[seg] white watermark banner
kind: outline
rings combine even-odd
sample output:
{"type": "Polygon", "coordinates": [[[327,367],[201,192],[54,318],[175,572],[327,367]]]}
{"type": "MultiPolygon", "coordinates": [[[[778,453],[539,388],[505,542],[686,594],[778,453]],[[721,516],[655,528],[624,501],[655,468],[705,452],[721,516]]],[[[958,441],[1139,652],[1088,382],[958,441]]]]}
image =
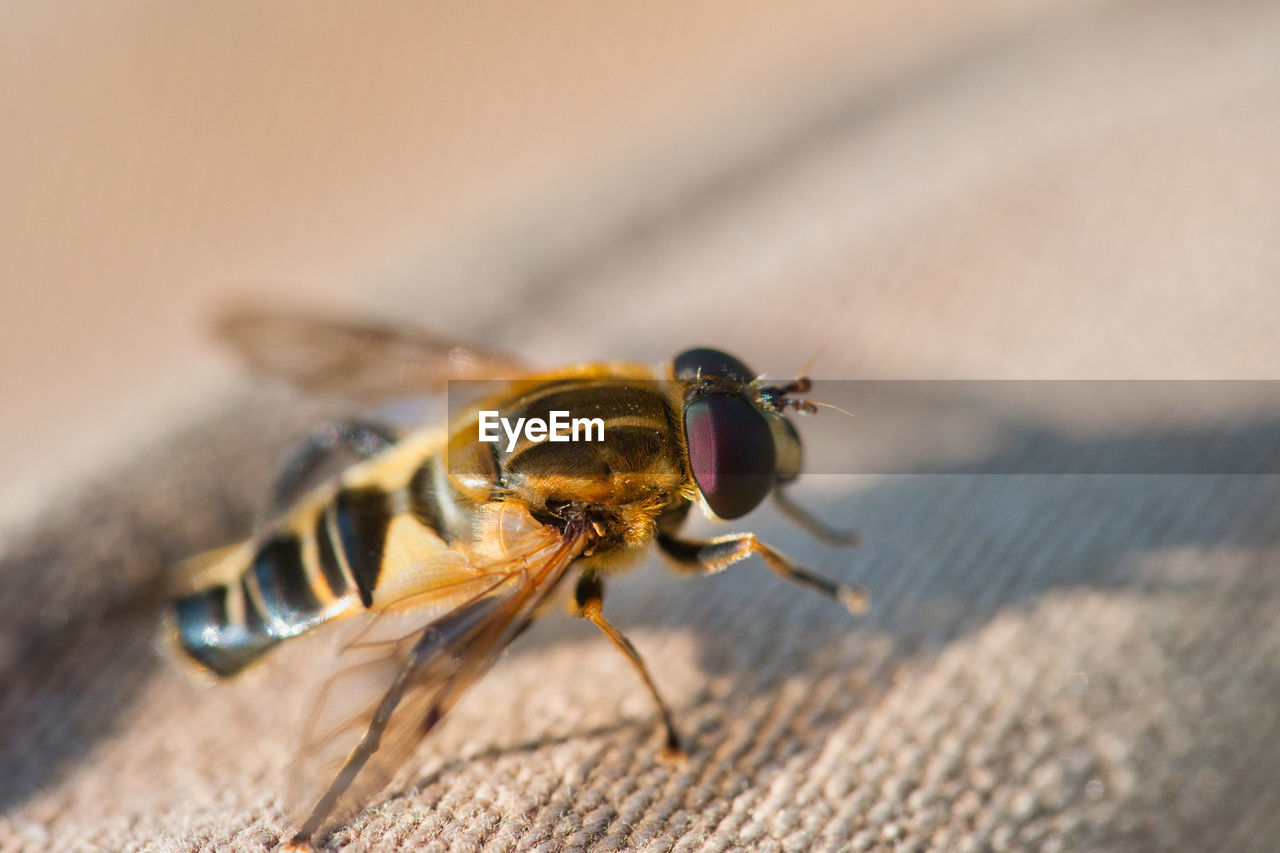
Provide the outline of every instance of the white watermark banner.
{"type": "MultiPolygon", "coordinates": [[[[762,418],[787,418],[801,438],[805,474],[981,474],[985,475],[1060,474],[1280,474],[1280,380],[829,380],[818,379],[803,396],[814,403],[812,414],[791,408],[777,413],[762,405],[762,418]]],[[[462,418],[470,418],[473,439],[508,454],[527,444],[607,445],[611,429],[632,429],[646,425],[683,441],[685,387],[676,382],[627,380],[617,387],[600,378],[580,381],[558,380],[551,392],[534,382],[514,385],[494,380],[449,383],[449,416],[456,431],[462,418]]],[[[762,380],[742,391],[746,398],[778,383],[762,380]]]]}

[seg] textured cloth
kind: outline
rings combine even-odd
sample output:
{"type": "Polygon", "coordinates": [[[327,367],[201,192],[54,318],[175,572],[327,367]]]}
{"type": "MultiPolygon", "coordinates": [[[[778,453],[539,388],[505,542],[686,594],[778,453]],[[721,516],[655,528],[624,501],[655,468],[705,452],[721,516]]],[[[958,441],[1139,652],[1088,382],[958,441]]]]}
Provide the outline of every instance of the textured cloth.
{"type": "MultiPolygon", "coordinates": [[[[1280,840],[1280,476],[1016,476],[984,472],[981,455],[960,474],[816,475],[802,480],[795,497],[825,519],[858,527],[866,543],[855,552],[823,548],[765,508],[724,529],[697,521],[693,533],[748,529],[810,567],[869,590],[872,610],[858,620],[751,562],[702,581],[674,578],[656,559],[610,583],[604,609],[646,657],[689,745],[687,766],[661,764],[654,712],[634,673],[592,626],[552,612],[527,633],[431,736],[380,799],[330,840],[350,850],[1277,850],[1280,840]]],[[[821,347],[817,378],[1268,378],[1280,362],[1280,5],[1235,2],[1095,4],[1045,13],[868,71],[837,75],[743,124],[701,128],[694,144],[632,162],[646,188],[619,181],[492,224],[422,262],[414,277],[452,287],[387,286],[370,300],[410,322],[489,340],[549,363],[624,357],[658,362],[687,345],[719,345],[773,375],[790,375],[821,347]]],[[[289,441],[334,408],[245,383],[212,399],[208,417],[169,432],[5,537],[0,591],[0,850],[263,850],[292,831],[284,793],[292,739],[326,653],[321,642],[291,641],[267,664],[223,685],[193,679],[164,651],[161,589],[171,561],[247,533],[289,441]]],[[[1158,460],[1170,433],[1156,411],[1115,424],[1103,413],[1021,413],[1044,455],[1128,452],[1158,460]]],[[[1223,416],[1242,429],[1238,454],[1275,461],[1280,423],[1243,402],[1223,416]]],[[[837,470],[838,442],[810,446],[810,469],[837,470]]],[[[953,461],[941,447],[920,470],[943,471],[953,461]]],[[[842,420],[844,441],[857,442],[858,418],[842,420]]]]}

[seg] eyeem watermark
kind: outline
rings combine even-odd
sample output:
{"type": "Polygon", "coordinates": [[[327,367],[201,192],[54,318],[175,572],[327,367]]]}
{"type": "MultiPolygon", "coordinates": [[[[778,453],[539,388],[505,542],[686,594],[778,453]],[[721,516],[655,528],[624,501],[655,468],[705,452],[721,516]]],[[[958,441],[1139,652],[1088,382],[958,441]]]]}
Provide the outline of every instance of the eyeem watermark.
{"type": "Polygon", "coordinates": [[[539,418],[517,418],[514,424],[495,410],[481,410],[479,414],[479,441],[495,443],[500,441],[504,432],[508,440],[506,450],[509,454],[513,451],[522,433],[527,440],[537,443],[544,441],[559,442],[580,441],[604,441],[604,422],[602,418],[571,418],[568,410],[554,410],[550,412],[550,421],[539,418]],[[581,430],[583,437],[578,437],[581,430]]]}
{"type": "MultiPolygon", "coordinates": [[[[815,382],[810,398],[853,413],[854,419],[823,408],[814,418],[786,413],[802,437],[807,474],[878,476],[912,475],[1117,476],[1143,475],[1280,476],[1280,380],[902,380],[826,379],[815,382]]],[[[518,411],[556,422],[543,427],[517,420],[514,401],[506,433],[497,412],[487,412],[479,425],[481,440],[518,450],[528,427],[532,441],[573,441],[573,421],[568,413],[549,411],[560,405],[581,416],[599,414],[611,433],[630,424],[627,410],[594,397],[548,400],[540,409],[518,411]],[[601,408],[582,408],[577,400],[586,399],[601,408]]],[[[499,380],[452,380],[448,383],[450,423],[466,423],[467,434],[475,436],[477,407],[501,405],[493,400],[513,399],[508,384],[499,380]]],[[[449,471],[468,476],[475,464],[473,455],[457,454],[449,471]]],[[[652,393],[674,400],[670,383],[654,380],[652,393]]],[[[602,440],[603,424],[592,420],[591,442],[602,440]]],[[[1280,488],[1280,480],[1258,480],[1259,488],[1280,488]]],[[[681,429],[682,413],[673,411],[673,430],[681,429]]],[[[577,439],[582,441],[584,424],[579,423],[577,439]]],[[[638,380],[626,379],[628,387],[640,386],[638,380]]],[[[599,384],[592,378],[583,387],[599,384]]]]}

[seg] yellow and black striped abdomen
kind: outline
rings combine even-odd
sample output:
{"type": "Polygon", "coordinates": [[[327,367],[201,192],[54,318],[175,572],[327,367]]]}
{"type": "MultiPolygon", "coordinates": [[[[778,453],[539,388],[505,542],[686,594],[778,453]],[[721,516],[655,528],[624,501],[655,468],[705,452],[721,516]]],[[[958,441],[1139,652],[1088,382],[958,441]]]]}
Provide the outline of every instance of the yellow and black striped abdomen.
{"type": "Polygon", "coordinates": [[[194,558],[185,566],[184,591],[174,603],[179,644],[192,659],[219,675],[230,675],[244,668],[276,644],[333,618],[372,607],[378,599],[398,593],[405,585],[399,575],[471,536],[470,509],[450,487],[438,452],[441,435],[414,435],[384,453],[349,469],[333,484],[311,494],[252,539],[231,548],[194,558]]]}
{"type": "Polygon", "coordinates": [[[626,547],[635,549],[650,542],[654,518],[687,502],[688,467],[682,445],[680,420],[665,384],[638,374],[548,376],[533,383],[515,383],[505,392],[478,405],[475,411],[492,408],[511,421],[526,418],[550,419],[552,411],[567,412],[574,418],[599,419],[604,428],[592,440],[480,442],[476,411],[459,417],[447,436],[435,431],[412,434],[387,450],[344,471],[337,479],[314,491],[248,541],[216,553],[195,557],[180,569],[182,586],[175,603],[178,640],[188,656],[219,675],[235,674],[278,643],[337,617],[403,600],[465,577],[477,541],[476,510],[493,501],[514,502],[537,518],[554,524],[557,504],[594,503],[626,519],[626,547]]]}

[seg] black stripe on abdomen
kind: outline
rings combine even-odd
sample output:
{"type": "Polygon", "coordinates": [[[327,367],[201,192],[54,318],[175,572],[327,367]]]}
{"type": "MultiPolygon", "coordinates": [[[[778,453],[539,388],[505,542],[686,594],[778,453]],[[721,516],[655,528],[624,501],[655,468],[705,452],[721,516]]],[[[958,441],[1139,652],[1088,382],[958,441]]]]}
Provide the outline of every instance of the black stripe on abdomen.
{"type": "Polygon", "coordinates": [[[415,472],[408,486],[408,498],[410,510],[415,519],[438,535],[448,546],[453,540],[441,510],[437,478],[437,465],[434,458],[428,458],[415,472]]]}
{"type": "Polygon", "coordinates": [[[307,578],[302,559],[301,543],[295,534],[283,534],[268,540],[257,552],[251,568],[256,580],[265,612],[269,620],[292,624],[302,620],[309,620],[322,606],[307,578]]]}
{"type": "Polygon", "coordinates": [[[343,489],[335,497],[332,507],[338,539],[337,545],[341,548],[364,605],[370,608],[382,565],[386,535],[391,519],[391,508],[386,493],[377,487],[343,489]]]}
{"type": "Polygon", "coordinates": [[[347,593],[350,583],[340,564],[330,532],[328,524],[328,514],[322,511],[317,517],[312,535],[316,543],[320,572],[325,579],[333,596],[338,599],[347,593]]]}
{"type": "Polygon", "coordinates": [[[266,632],[265,626],[247,597],[245,588],[242,583],[234,593],[245,597],[245,624],[232,624],[229,620],[228,596],[234,592],[224,584],[212,587],[178,600],[174,604],[179,641],[185,652],[193,659],[219,676],[229,676],[239,671],[280,641],[266,632]]]}

